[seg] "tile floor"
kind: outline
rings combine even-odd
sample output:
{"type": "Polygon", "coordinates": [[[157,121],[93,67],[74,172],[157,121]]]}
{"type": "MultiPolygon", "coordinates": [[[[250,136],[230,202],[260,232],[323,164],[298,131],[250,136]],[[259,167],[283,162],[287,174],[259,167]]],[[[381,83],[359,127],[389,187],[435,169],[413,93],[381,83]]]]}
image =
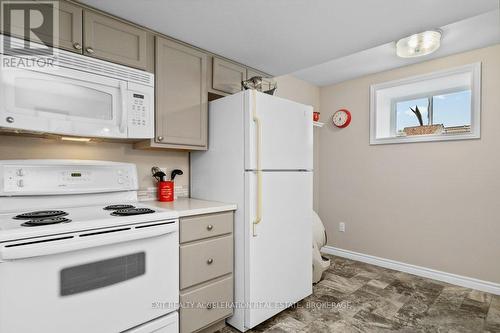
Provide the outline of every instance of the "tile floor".
{"type": "MultiPolygon", "coordinates": [[[[427,332],[500,332],[500,296],[490,294],[367,264],[337,257],[332,257],[332,267],[323,275],[324,279],[314,286],[312,295],[253,329],[251,332],[279,333],[284,332],[427,332]]],[[[225,327],[220,333],[239,332],[230,327],[225,327]]]]}

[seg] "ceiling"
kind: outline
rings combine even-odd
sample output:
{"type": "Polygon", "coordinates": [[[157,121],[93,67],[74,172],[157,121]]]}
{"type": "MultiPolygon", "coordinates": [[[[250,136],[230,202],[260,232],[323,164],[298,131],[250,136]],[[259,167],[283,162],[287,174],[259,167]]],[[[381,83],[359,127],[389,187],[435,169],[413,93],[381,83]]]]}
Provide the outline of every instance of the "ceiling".
{"type": "Polygon", "coordinates": [[[328,82],[325,78],[301,70],[383,45],[416,32],[443,26],[499,8],[499,0],[349,0],[190,0],[79,0],[84,3],[220,55],[274,75],[288,74],[299,71],[297,75],[311,82],[328,82]]]}
{"type": "Polygon", "coordinates": [[[324,86],[341,82],[358,77],[420,62],[487,46],[500,43],[500,10],[495,10],[477,16],[441,27],[443,34],[441,47],[434,53],[424,57],[404,59],[396,56],[395,42],[391,42],[317,65],[293,73],[294,76],[319,86],[324,86]]]}

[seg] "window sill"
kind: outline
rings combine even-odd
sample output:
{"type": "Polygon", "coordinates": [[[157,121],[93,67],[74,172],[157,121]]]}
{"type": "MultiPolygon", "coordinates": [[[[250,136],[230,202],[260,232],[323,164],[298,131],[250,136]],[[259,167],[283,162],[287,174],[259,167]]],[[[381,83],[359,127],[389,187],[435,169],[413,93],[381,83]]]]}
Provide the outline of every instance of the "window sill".
{"type": "Polygon", "coordinates": [[[370,145],[393,144],[406,143],[427,142],[446,141],[459,140],[463,140],[480,139],[480,133],[475,133],[470,132],[468,133],[459,133],[461,134],[453,133],[445,133],[438,135],[423,135],[405,136],[401,136],[385,138],[370,138],[370,145]]]}

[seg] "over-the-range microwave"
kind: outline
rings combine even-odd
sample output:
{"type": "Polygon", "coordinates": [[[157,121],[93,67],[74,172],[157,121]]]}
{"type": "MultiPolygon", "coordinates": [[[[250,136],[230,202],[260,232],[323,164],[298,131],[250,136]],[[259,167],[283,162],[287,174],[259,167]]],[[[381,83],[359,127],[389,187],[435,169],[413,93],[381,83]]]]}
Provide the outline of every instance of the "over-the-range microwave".
{"type": "MultiPolygon", "coordinates": [[[[2,66],[0,66],[0,128],[6,131],[44,133],[73,136],[124,139],[142,139],[154,137],[154,74],[62,50],[56,50],[54,65],[24,67],[6,66],[29,56],[30,55],[19,55],[13,56],[2,54],[2,66]]],[[[12,45],[17,44],[21,47],[25,41],[10,38],[12,45]]]]}

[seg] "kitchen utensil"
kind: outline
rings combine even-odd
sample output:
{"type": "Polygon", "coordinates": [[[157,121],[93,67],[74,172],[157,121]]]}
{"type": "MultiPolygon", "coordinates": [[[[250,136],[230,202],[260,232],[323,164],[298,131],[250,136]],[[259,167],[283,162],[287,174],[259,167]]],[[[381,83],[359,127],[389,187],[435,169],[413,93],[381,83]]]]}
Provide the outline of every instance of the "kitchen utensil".
{"type": "Polygon", "coordinates": [[[164,172],[160,171],[156,172],[153,176],[155,178],[159,181],[166,181],[166,174],[164,172]]]}
{"type": "Polygon", "coordinates": [[[158,181],[166,181],[166,173],[162,171],[159,167],[154,166],[151,170],[154,178],[158,181]]]}
{"type": "Polygon", "coordinates": [[[178,175],[183,175],[183,171],[179,169],[175,169],[171,172],[171,176],[170,180],[173,181],[174,181],[174,178],[178,175]]]}

